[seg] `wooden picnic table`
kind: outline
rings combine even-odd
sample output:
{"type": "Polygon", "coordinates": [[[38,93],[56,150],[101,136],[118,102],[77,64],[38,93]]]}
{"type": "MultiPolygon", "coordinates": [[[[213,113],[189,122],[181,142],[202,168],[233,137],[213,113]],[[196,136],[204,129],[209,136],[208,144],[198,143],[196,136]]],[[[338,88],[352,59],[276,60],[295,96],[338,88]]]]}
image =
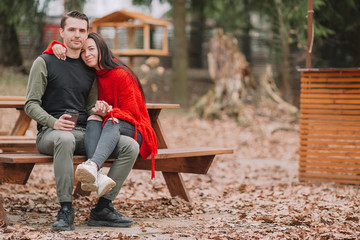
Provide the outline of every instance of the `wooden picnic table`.
{"type": "MultiPolygon", "coordinates": [[[[160,149],[169,148],[164,134],[161,125],[159,117],[161,110],[166,109],[177,109],[180,107],[179,104],[158,104],[148,103],[146,105],[151,121],[152,126],[155,132],[157,139],[158,148],[160,149]]],[[[25,134],[29,126],[32,119],[25,113],[24,108],[25,101],[20,99],[14,100],[4,99],[2,101],[0,97],[0,108],[14,108],[18,110],[20,114],[12,130],[10,135],[14,135],[17,136],[25,134]]],[[[181,175],[178,173],[169,173],[163,172],[163,175],[168,186],[170,192],[172,196],[180,195],[181,196],[188,200],[190,199],[186,190],[185,189],[181,175]]],[[[32,145],[35,150],[35,142],[28,140],[23,140],[21,142],[16,140],[8,140],[7,147],[12,146],[16,150],[21,150],[32,147],[32,145]]]]}
{"type": "MultiPolygon", "coordinates": [[[[0,108],[14,108],[21,112],[11,133],[12,136],[10,140],[9,137],[6,137],[0,141],[0,147],[13,151],[27,151],[36,150],[35,141],[34,139],[20,139],[15,136],[24,135],[29,126],[32,119],[25,114],[24,107],[25,100],[20,97],[12,99],[5,99],[0,97],[0,108]]],[[[161,124],[159,117],[160,114],[163,109],[177,109],[180,107],[179,104],[160,104],[148,103],[146,105],[151,121],[152,126],[155,132],[157,139],[158,149],[166,149],[169,147],[163,130],[161,124]]],[[[162,172],[167,185],[172,196],[180,196],[186,200],[190,200],[189,195],[184,185],[182,177],[180,173],[176,172],[162,172]]]]}
{"type": "MultiPolygon", "coordinates": [[[[161,123],[159,116],[163,109],[178,109],[180,104],[158,104],[148,103],[146,106],[150,117],[151,123],[156,135],[159,152],[156,158],[155,171],[161,171],[169,191],[172,197],[178,196],[187,201],[192,201],[185,186],[181,173],[206,174],[211,165],[214,158],[217,154],[228,154],[233,153],[233,149],[221,148],[202,147],[188,148],[169,148],[161,123]]],[[[33,151],[31,152],[0,153],[0,183],[7,183],[26,184],[34,165],[37,164],[52,164],[52,156],[43,155],[33,151]]],[[[31,119],[24,113],[24,100],[2,100],[0,96],[0,108],[14,108],[20,111],[20,115],[14,126],[12,133],[20,134],[24,134],[29,126],[31,119]]],[[[35,139],[22,139],[17,136],[9,136],[5,139],[0,141],[0,146],[11,148],[20,151],[29,151],[30,146],[36,151],[35,143],[35,139]]],[[[139,156],[134,166],[134,169],[147,170],[151,170],[151,163],[150,159],[144,160],[139,156]]],[[[86,156],[74,156],[74,166],[86,160],[86,156]]],[[[0,196],[0,219],[7,220],[6,215],[1,202],[1,194],[0,196]]],[[[113,160],[109,159],[104,166],[111,166],[113,160]]],[[[74,191],[77,192],[78,188],[74,191]]]]}
{"type": "MultiPolygon", "coordinates": [[[[12,129],[9,134],[11,136],[24,136],[29,127],[32,120],[24,111],[25,97],[0,97],[0,108],[11,108],[15,109],[19,111],[19,115],[12,129]]],[[[152,126],[156,134],[158,143],[158,148],[167,148],[167,144],[161,127],[160,121],[158,117],[162,109],[175,109],[181,107],[177,104],[157,104],[150,103],[146,104],[151,121],[152,126]]],[[[0,137],[0,149],[5,147],[7,151],[28,150],[35,149],[35,147],[32,143],[31,139],[22,139],[22,146],[20,143],[20,139],[15,137],[11,139],[8,137],[0,137]]]]}

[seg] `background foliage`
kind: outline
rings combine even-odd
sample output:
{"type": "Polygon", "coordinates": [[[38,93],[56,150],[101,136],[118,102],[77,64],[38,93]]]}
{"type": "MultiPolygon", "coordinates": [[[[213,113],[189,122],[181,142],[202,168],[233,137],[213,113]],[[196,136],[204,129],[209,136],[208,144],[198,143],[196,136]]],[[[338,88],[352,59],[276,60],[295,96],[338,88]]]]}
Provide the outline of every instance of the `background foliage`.
{"type": "MultiPolygon", "coordinates": [[[[173,96],[178,96],[176,101],[186,103],[187,99],[188,68],[206,68],[206,58],[208,41],[214,32],[214,28],[223,28],[226,33],[231,33],[237,38],[240,51],[244,53],[251,66],[256,66],[258,59],[254,57],[257,39],[261,38],[262,43],[267,49],[265,60],[272,65],[275,73],[275,79],[284,96],[288,101],[293,102],[299,87],[299,77],[296,68],[305,66],[305,56],[307,25],[307,0],[301,0],[286,1],[282,0],[266,0],[262,1],[250,0],[160,0],[161,3],[168,2],[173,8],[166,14],[173,19],[174,31],[174,43],[173,50],[178,52],[173,54],[174,82],[178,89],[173,96]],[[180,7],[186,9],[186,14],[176,17],[173,13],[180,7]]],[[[312,67],[358,67],[360,63],[360,48],[357,41],[360,36],[360,14],[359,16],[360,1],[354,0],[314,0],[314,43],[312,57],[312,67]]],[[[20,66],[24,64],[21,50],[19,46],[19,34],[27,33],[32,36],[31,40],[34,44],[34,48],[43,49],[42,38],[42,28],[46,15],[46,11],[49,0],[45,0],[41,7],[39,0],[1,0],[0,5],[0,65],[7,66],[20,66]]],[[[64,3],[67,10],[76,9],[81,11],[86,0],[66,0],[64,3]]],[[[133,0],[133,4],[151,6],[153,0],[133,0]]]]}

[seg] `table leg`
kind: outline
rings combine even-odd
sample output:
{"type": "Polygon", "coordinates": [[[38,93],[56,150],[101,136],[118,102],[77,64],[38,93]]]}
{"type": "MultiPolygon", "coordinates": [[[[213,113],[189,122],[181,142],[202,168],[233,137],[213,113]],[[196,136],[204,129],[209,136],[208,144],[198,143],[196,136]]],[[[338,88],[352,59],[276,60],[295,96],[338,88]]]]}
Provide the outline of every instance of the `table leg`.
{"type": "MultiPolygon", "coordinates": [[[[3,221],[7,226],[9,223],[9,221],[6,214],[5,210],[3,206],[3,199],[0,195],[0,221],[3,221]]],[[[1,223],[0,225],[1,227],[1,223]]]]}
{"type": "MultiPolygon", "coordinates": [[[[180,173],[172,172],[162,172],[163,176],[165,180],[170,193],[172,197],[178,196],[191,203],[191,199],[187,190],[185,186],[184,182],[180,173]]],[[[163,149],[168,148],[166,138],[162,129],[159,117],[160,111],[149,111],[152,126],[156,134],[158,149],[163,149]]],[[[156,166],[156,161],[155,164],[156,166]]]]}
{"type": "Polygon", "coordinates": [[[159,149],[168,148],[165,137],[162,130],[161,124],[159,119],[160,111],[162,110],[158,109],[149,109],[148,112],[151,120],[151,124],[154,131],[156,135],[157,140],[157,144],[159,149]]]}
{"type": "Polygon", "coordinates": [[[5,183],[22,184],[26,184],[32,171],[35,164],[33,163],[0,163],[0,183],[5,183]]]}
{"type": "Polygon", "coordinates": [[[181,174],[179,173],[162,172],[163,175],[170,193],[172,197],[178,196],[189,202],[191,202],[191,199],[183,181],[181,174]]]}
{"type": "Polygon", "coordinates": [[[75,199],[81,196],[90,196],[91,192],[82,190],[81,187],[81,182],[76,182],[75,184],[76,186],[74,191],[73,196],[75,199]]]}
{"type": "Polygon", "coordinates": [[[159,119],[158,119],[154,122],[152,122],[152,126],[155,132],[157,140],[158,149],[161,149],[168,148],[167,142],[162,130],[161,124],[159,119]]]}
{"type": "Polygon", "coordinates": [[[31,118],[26,114],[24,110],[19,110],[20,113],[18,118],[14,126],[14,127],[11,132],[10,135],[17,136],[21,136],[25,135],[26,132],[29,127],[31,120],[31,118]]]}
{"type": "MultiPolygon", "coordinates": [[[[83,191],[81,188],[81,182],[77,181],[74,176],[74,181],[75,189],[73,193],[73,197],[76,198],[78,198],[80,196],[90,196],[91,192],[87,191],[83,191]]],[[[74,166],[74,175],[75,177],[75,173],[77,166],[78,165],[74,166]]]]}

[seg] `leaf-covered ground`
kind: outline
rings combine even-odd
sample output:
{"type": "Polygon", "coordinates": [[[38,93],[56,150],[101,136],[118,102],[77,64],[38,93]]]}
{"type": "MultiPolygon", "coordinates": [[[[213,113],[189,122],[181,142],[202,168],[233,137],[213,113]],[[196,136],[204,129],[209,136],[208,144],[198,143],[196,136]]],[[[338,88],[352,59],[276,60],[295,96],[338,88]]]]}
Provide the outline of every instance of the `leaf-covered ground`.
{"type": "Polygon", "coordinates": [[[135,223],[133,227],[124,229],[100,228],[87,227],[86,223],[91,207],[96,203],[96,196],[82,197],[74,201],[74,208],[76,212],[76,230],[72,232],[50,232],[49,228],[54,220],[58,209],[52,166],[36,166],[26,186],[4,184],[0,186],[0,192],[4,200],[4,204],[11,222],[9,226],[2,225],[0,229],[0,239],[251,239],[360,239],[360,195],[359,186],[330,183],[315,183],[299,182],[297,178],[297,151],[299,142],[298,125],[286,116],[270,114],[271,110],[259,112],[250,108],[253,118],[253,125],[249,127],[241,127],[232,120],[225,117],[221,120],[208,121],[199,119],[179,110],[163,112],[161,116],[163,128],[171,147],[201,146],[228,147],[234,149],[234,154],[217,156],[207,175],[183,174],[184,180],[193,201],[189,203],[177,198],[170,198],[161,173],[157,172],[155,180],[150,180],[150,172],[132,171],[114,205],[121,213],[134,219],[135,223]]]}

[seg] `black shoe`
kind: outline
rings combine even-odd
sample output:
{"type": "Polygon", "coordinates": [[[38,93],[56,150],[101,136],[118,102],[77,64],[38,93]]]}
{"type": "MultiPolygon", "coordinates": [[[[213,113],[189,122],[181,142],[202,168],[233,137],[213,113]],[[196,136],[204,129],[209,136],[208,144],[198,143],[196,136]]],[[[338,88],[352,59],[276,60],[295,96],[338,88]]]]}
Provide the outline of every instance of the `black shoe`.
{"type": "Polygon", "coordinates": [[[132,225],[134,221],[130,218],[128,218],[123,216],[115,210],[112,203],[109,203],[108,207],[104,208],[103,209],[99,211],[95,211],[95,209],[91,209],[90,217],[87,224],[90,226],[99,226],[120,227],[128,227],[132,225]]]}
{"type": "Polygon", "coordinates": [[[71,210],[66,206],[60,209],[58,213],[57,218],[53,225],[51,229],[51,231],[66,231],[73,230],[75,229],[74,224],[74,216],[75,218],[74,212],[71,208],[71,210]]]}

